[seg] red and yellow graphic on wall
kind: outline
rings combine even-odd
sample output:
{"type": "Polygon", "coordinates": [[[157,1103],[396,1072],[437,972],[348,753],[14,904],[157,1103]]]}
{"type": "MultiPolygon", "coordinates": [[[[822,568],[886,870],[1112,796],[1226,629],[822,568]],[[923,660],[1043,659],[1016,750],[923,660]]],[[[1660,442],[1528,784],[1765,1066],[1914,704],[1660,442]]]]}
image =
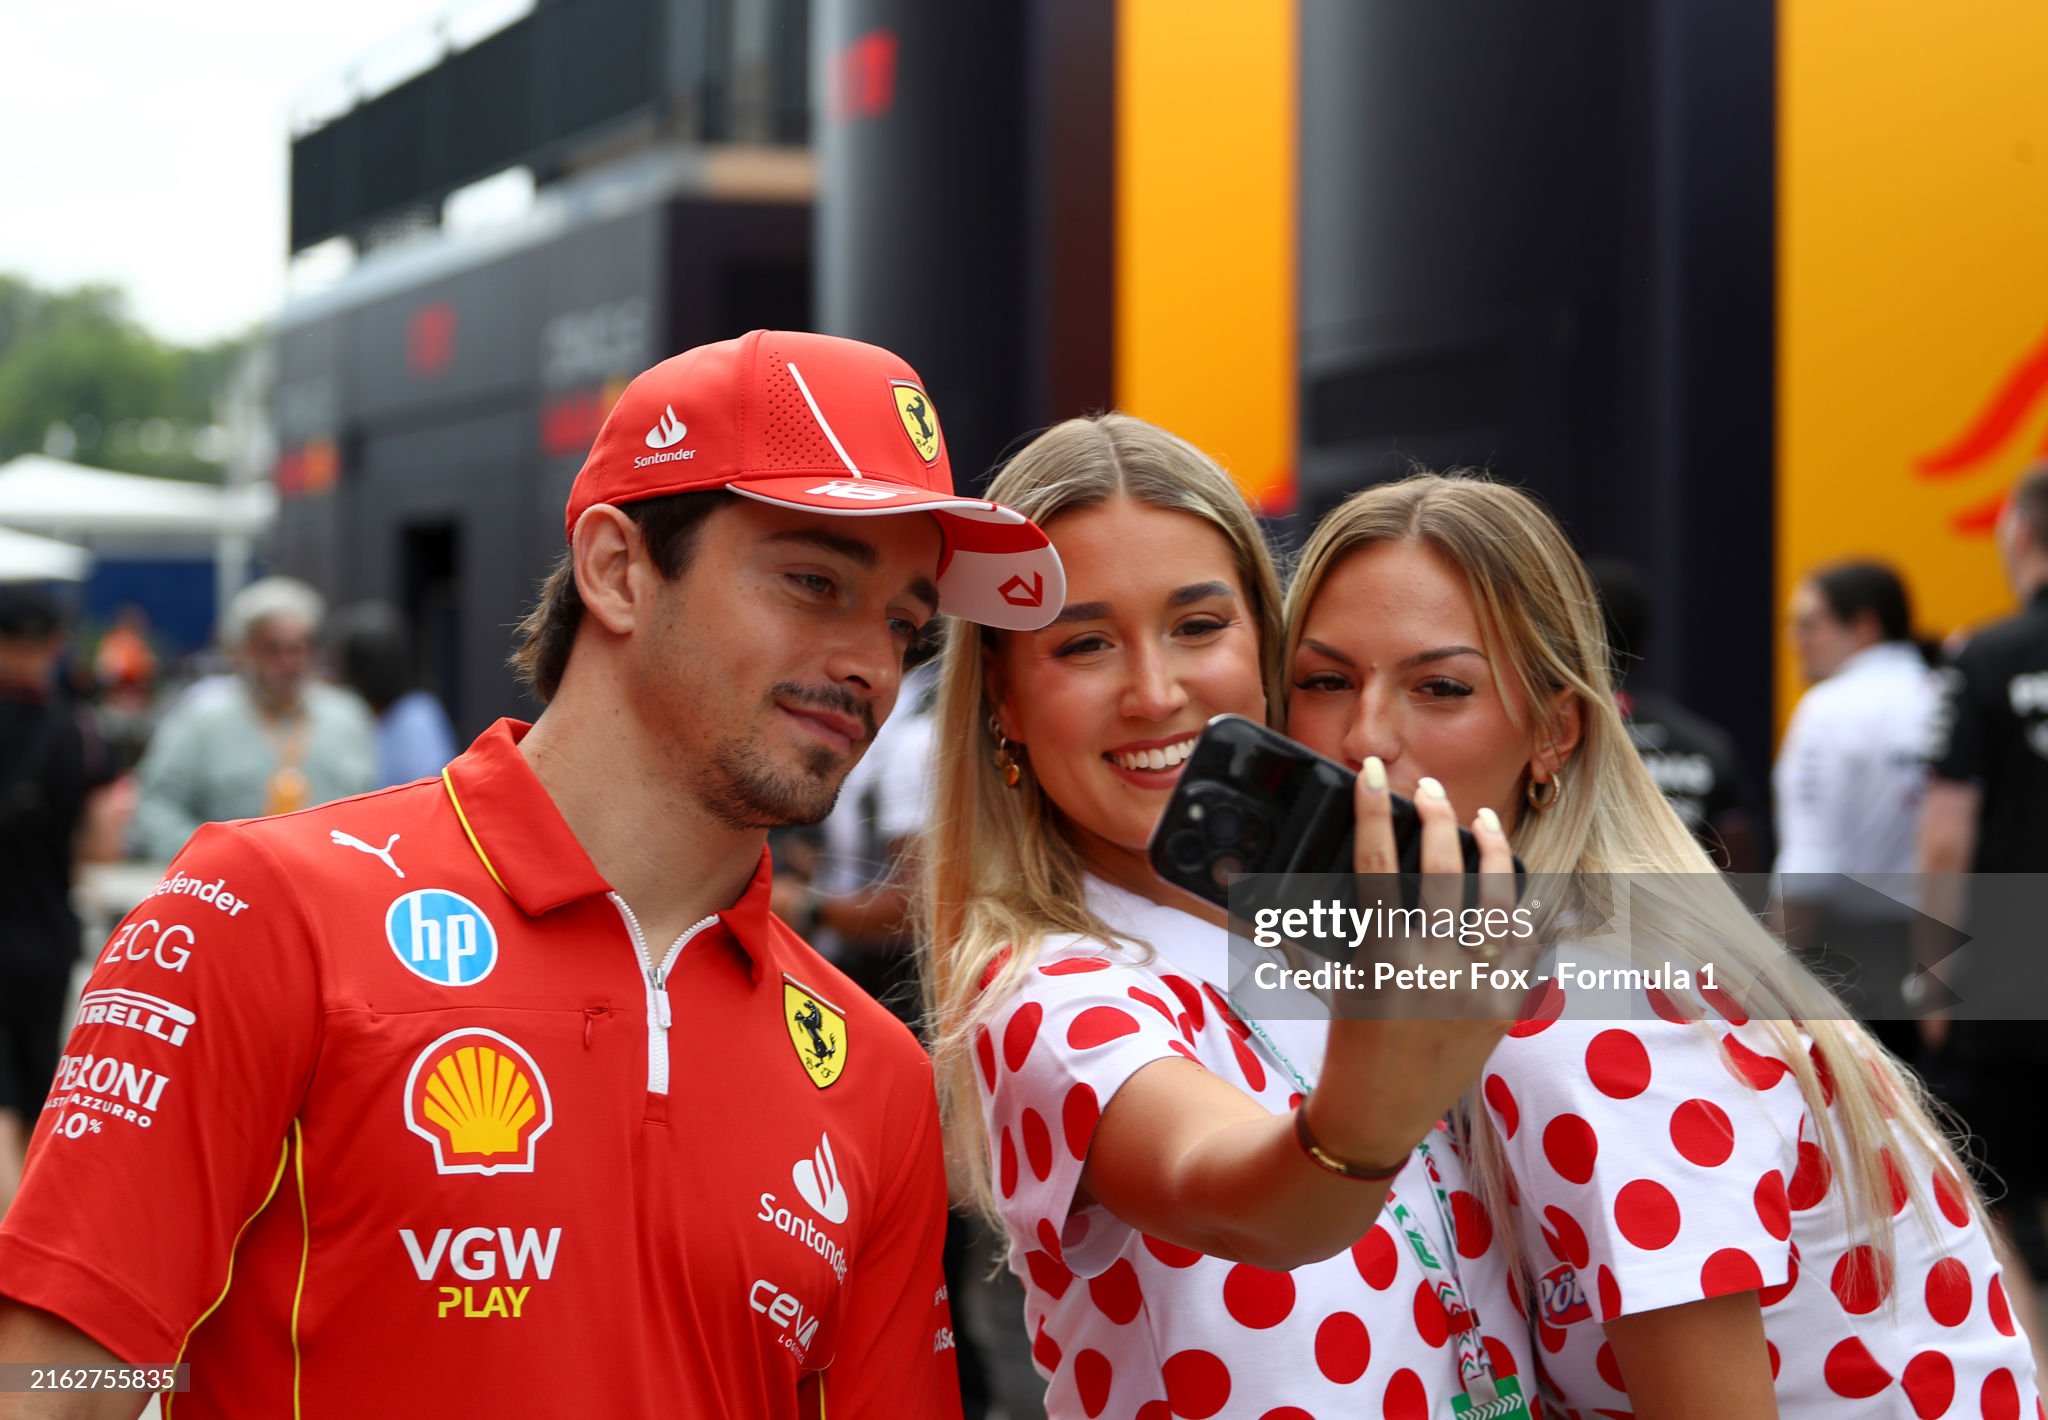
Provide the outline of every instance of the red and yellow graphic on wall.
{"type": "MultiPolygon", "coordinates": [[[[2004,615],[2011,605],[1989,531],[2017,473],[2048,452],[2048,182],[2048,112],[2039,104],[2034,59],[2048,42],[2048,9],[2029,0],[1988,0],[1962,13],[1900,0],[1845,6],[1822,0],[1786,0],[1779,8],[1778,605],[1804,570],[1847,556],[1872,556],[1894,563],[1909,581],[1919,630],[1939,635],[2004,615]]],[[[1781,724],[1802,687],[1781,641],[1777,690],[1781,724]]]]}

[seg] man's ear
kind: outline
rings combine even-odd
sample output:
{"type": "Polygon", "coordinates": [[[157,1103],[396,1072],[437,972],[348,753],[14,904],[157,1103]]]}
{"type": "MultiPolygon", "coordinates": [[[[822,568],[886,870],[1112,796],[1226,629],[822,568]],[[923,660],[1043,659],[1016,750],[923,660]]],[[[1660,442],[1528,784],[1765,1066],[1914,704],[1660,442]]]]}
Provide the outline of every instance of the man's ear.
{"type": "Polygon", "coordinates": [[[579,595],[586,614],[612,634],[628,635],[645,613],[653,569],[647,556],[643,535],[632,519],[617,507],[600,503],[587,508],[577,521],[572,537],[572,562],[579,595]]]}
{"type": "Polygon", "coordinates": [[[1584,727],[1583,707],[1578,695],[1567,687],[1557,691],[1553,699],[1550,732],[1539,746],[1531,768],[1543,779],[1555,778],[1566,763],[1570,761],[1582,740],[1584,727]]]}

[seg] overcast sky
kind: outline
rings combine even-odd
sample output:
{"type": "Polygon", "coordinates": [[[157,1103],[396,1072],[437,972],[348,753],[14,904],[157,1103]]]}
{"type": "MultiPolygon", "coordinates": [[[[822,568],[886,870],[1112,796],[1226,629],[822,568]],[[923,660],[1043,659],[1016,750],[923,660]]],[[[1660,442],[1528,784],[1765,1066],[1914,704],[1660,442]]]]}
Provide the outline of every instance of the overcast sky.
{"type": "Polygon", "coordinates": [[[192,343],[245,330],[275,308],[284,292],[288,145],[293,107],[340,93],[348,69],[361,65],[369,84],[403,70],[433,45],[436,19],[449,17],[459,38],[526,7],[517,0],[357,0],[307,4],[286,0],[59,0],[0,0],[0,52],[9,59],[0,92],[0,269],[53,287],[108,281],[128,289],[136,316],[161,336],[192,343]]]}

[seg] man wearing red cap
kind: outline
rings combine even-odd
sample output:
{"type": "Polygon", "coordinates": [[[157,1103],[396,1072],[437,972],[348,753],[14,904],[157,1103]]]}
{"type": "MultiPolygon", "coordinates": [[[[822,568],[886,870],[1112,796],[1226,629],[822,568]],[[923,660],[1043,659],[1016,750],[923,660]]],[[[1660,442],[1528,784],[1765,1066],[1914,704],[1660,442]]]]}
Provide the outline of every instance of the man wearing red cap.
{"type": "MultiPolygon", "coordinates": [[[[517,662],[548,707],[534,726],[501,720],[434,780],[271,819],[203,828],[102,952],[37,1128],[21,1196],[0,1227],[0,1361],[190,1366],[171,1415],[428,1415],[949,1416],[959,1412],[941,1260],[945,1191],[931,1071],[911,1035],[769,914],[768,828],[821,817],[894,701],[908,644],[938,610],[1012,628],[1044,625],[1063,603],[1064,577],[1041,531],[1010,509],[955,494],[933,403],[908,365],[872,346],[805,333],[760,332],[678,355],[635,379],[608,418],[569,496],[568,550],[525,624],[517,662]]],[[[74,1391],[0,1398],[0,1414],[135,1414],[141,1396],[74,1391]]]]}

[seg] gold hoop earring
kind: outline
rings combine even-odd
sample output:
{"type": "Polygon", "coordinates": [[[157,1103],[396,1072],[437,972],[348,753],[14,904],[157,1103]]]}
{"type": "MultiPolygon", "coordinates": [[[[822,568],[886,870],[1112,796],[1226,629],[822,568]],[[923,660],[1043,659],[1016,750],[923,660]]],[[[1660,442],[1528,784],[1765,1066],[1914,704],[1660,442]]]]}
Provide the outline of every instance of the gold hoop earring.
{"type": "Polygon", "coordinates": [[[1000,774],[1006,787],[1012,789],[1018,788],[1021,778],[1021,767],[1011,752],[1012,743],[1003,733],[998,719],[992,712],[988,721],[988,728],[997,745],[992,757],[992,762],[1000,774]]]}
{"type": "Polygon", "coordinates": [[[1545,812],[1555,807],[1562,797],[1563,787],[1562,776],[1546,781],[1538,781],[1532,777],[1525,789],[1525,799],[1530,807],[1539,812],[1545,812]],[[1549,792],[1547,796],[1540,794],[1539,790],[1547,785],[1549,792]]]}

